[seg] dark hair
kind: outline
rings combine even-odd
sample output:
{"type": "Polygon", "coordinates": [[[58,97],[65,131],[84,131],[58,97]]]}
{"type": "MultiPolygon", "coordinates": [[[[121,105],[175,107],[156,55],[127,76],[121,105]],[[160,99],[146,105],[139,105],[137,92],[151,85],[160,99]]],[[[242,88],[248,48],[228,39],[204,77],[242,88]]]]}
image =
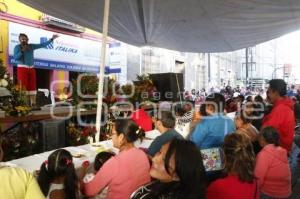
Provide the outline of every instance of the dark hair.
{"type": "Polygon", "coordinates": [[[208,116],[206,112],[206,107],[205,103],[204,103],[200,105],[199,111],[201,116],[208,116]]]}
{"type": "Polygon", "coordinates": [[[228,113],[232,112],[236,112],[237,110],[237,105],[233,99],[232,98],[228,98],[230,99],[226,100],[225,104],[225,108],[227,112],[228,113]]]}
{"type": "Polygon", "coordinates": [[[158,118],[157,119],[161,121],[162,125],[166,128],[174,128],[176,120],[171,111],[162,111],[158,114],[158,118]]]}
{"type": "Polygon", "coordinates": [[[116,132],[118,135],[123,134],[125,138],[128,143],[132,143],[136,141],[138,138],[142,139],[145,137],[145,133],[143,129],[138,126],[133,120],[129,119],[116,119],[114,123],[116,132]]]}
{"type": "Polygon", "coordinates": [[[26,34],[22,33],[20,33],[19,36],[19,38],[22,37],[22,36],[27,38],[28,40],[28,36],[26,34]]]}
{"type": "Polygon", "coordinates": [[[252,102],[253,100],[252,96],[250,95],[246,97],[246,101],[248,102],[252,102]]]}
{"type": "Polygon", "coordinates": [[[280,96],[285,96],[287,93],[287,86],[286,82],[282,79],[273,79],[269,81],[269,88],[273,90],[274,91],[278,92],[280,96]]]}
{"type": "MultiPolygon", "coordinates": [[[[217,110],[214,110],[220,113],[222,113],[223,112],[225,107],[224,108],[225,104],[225,98],[222,94],[218,93],[213,93],[209,95],[208,95],[206,99],[206,102],[212,102],[215,103],[217,110]]],[[[205,103],[207,104],[209,103],[205,103]]]]}
{"type": "Polygon", "coordinates": [[[257,102],[263,102],[263,99],[261,95],[257,95],[254,97],[254,101],[257,102]]]}
{"type": "Polygon", "coordinates": [[[245,99],[244,95],[240,94],[241,95],[238,95],[237,99],[238,97],[239,99],[240,97],[242,104],[245,99]]]}
{"type": "Polygon", "coordinates": [[[40,172],[38,176],[38,183],[44,195],[47,196],[50,186],[51,182],[57,177],[61,177],[65,176],[64,185],[64,190],[67,198],[69,199],[78,198],[78,180],[74,166],[72,158],[72,155],[67,150],[63,149],[58,149],[49,155],[47,162],[45,162],[41,165],[40,172]]]}
{"type": "Polygon", "coordinates": [[[173,198],[182,199],[194,199],[205,198],[206,188],[206,184],[205,169],[203,164],[202,157],[200,151],[192,141],[177,139],[173,139],[170,143],[168,150],[165,157],[164,164],[167,172],[170,173],[169,168],[171,158],[174,154],[175,162],[175,170],[179,180],[178,182],[172,182],[168,184],[161,182],[159,188],[153,191],[157,193],[156,195],[166,194],[169,192],[175,193],[173,198]]]}
{"type": "Polygon", "coordinates": [[[263,128],[259,134],[259,136],[263,137],[266,142],[270,144],[274,144],[275,146],[279,146],[279,140],[280,140],[278,132],[276,129],[270,126],[267,126],[263,128]]]}
{"type": "Polygon", "coordinates": [[[94,170],[97,171],[102,167],[104,163],[112,157],[116,155],[114,154],[116,153],[105,151],[98,153],[95,158],[94,165],[94,170]]]}
{"type": "Polygon", "coordinates": [[[176,104],[174,110],[175,108],[175,112],[180,116],[183,116],[185,112],[184,107],[183,109],[184,105],[179,103],[180,104],[176,104]]]}
{"type": "Polygon", "coordinates": [[[225,173],[235,172],[238,176],[240,180],[239,181],[252,183],[254,178],[255,159],[255,155],[253,149],[251,141],[244,135],[234,133],[225,136],[223,147],[224,152],[225,156],[225,173]]]}
{"type": "Polygon", "coordinates": [[[252,122],[253,121],[249,118],[252,116],[248,116],[245,111],[245,110],[242,109],[241,111],[237,112],[236,111],[236,116],[240,118],[244,124],[247,124],[252,122]]]}

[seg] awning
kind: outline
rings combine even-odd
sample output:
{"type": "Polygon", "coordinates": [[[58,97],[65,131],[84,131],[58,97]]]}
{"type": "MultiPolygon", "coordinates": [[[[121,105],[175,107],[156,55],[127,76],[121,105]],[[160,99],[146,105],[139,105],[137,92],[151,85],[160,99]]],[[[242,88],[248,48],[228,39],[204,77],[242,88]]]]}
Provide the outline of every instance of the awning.
{"type": "MultiPolygon", "coordinates": [[[[285,34],[299,29],[300,25],[300,1],[292,0],[194,0],[112,0],[110,7],[109,30],[108,35],[121,41],[138,46],[148,45],[186,52],[214,52],[231,51],[251,46],[276,38],[285,34]]],[[[76,23],[83,26],[102,32],[103,6],[103,0],[53,0],[49,1],[41,0],[19,0],[28,5],[53,16],[76,23]]]]}

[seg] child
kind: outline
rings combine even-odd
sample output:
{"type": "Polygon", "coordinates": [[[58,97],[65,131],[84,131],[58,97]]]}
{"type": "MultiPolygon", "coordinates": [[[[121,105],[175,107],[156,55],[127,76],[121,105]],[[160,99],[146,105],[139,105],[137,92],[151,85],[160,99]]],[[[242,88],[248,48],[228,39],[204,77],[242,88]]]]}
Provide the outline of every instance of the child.
{"type": "MultiPolygon", "coordinates": [[[[95,176],[96,173],[98,172],[105,162],[115,155],[113,152],[104,151],[99,153],[98,153],[95,158],[94,165],[94,173],[88,174],[84,177],[83,182],[86,183],[90,182],[95,176]]],[[[93,198],[95,199],[105,199],[107,196],[108,187],[105,187],[98,195],[93,198]]]]}
{"type": "Polygon", "coordinates": [[[259,144],[263,147],[256,158],[255,176],[258,180],[258,187],[261,193],[260,198],[263,199],[279,199],[288,198],[291,194],[291,174],[288,160],[287,151],[283,148],[279,146],[280,137],[277,130],[273,127],[267,126],[260,131],[259,138],[259,144]]]}
{"type": "Polygon", "coordinates": [[[78,186],[79,182],[75,170],[71,154],[66,150],[62,149],[58,149],[48,156],[48,160],[44,162],[41,166],[40,171],[38,178],[38,183],[43,193],[47,199],[62,198],[68,198],[79,199],[79,188],[78,186]]]}

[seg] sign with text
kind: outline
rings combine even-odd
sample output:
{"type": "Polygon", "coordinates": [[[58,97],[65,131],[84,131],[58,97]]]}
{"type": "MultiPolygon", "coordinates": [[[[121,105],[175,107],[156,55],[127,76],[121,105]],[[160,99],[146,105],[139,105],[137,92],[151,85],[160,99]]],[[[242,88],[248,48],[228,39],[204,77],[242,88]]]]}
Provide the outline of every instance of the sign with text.
{"type": "MultiPolygon", "coordinates": [[[[34,51],[34,66],[38,68],[45,69],[65,70],[70,71],[84,72],[99,73],[100,58],[101,48],[101,43],[93,40],[83,39],[78,37],[61,34],[59,34],[59,38],[55,39],[53,43],[49,45],[45,48],[38,49],[34,51]]],[[[46,41],[52,37],[52,35],[57,33],[49,31],[32,27],[10,22],[9,25],[9,61],[12,65],[16,63],[13,57],[14,48],[19,42],[18,37],[20,33],[25,33],[29,39],[29,43],[38,44],[46,41]]],[[[108,64],[108,59],[106,59],[108,64]]]]}
{"type": "Polygon", "coordinates": [[[126,44],[125,44],[121,42],[114,42],[109,44],[109,65],[110,71],[114,72],[115,73],[119,73],[117,76],[117,81],[121,83],[122,84],[126,84],[127,82],[127,51],[126,44]]]}

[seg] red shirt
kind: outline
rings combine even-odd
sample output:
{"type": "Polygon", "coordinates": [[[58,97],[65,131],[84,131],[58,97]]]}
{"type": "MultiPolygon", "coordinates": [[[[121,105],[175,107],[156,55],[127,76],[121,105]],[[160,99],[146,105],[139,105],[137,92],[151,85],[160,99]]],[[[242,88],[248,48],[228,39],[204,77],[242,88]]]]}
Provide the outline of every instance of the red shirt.
{"type": "Polygon", "coordinates": [[[277,100],[274,104],[274,106],[270,114],[266,115],[263,119],[263,126],[271,126],[278,130],[278,131],[280,138],[280,145],[288,151],[291,151],[294,135],[295,122],[294,111],[293,112],[294,106],[294,102],[290,99],[286,97],[282,98],[284,99],[277,100]]]}
{"type": "Polygon", "coordinates": [[[219,179],[209,185],[207,192],[206,199],[259,199],[259,191],[256,185],[256,183],[252,183],[242,182],[239,180],[237,176],[230,175],[222,179],[219,179]]]}

